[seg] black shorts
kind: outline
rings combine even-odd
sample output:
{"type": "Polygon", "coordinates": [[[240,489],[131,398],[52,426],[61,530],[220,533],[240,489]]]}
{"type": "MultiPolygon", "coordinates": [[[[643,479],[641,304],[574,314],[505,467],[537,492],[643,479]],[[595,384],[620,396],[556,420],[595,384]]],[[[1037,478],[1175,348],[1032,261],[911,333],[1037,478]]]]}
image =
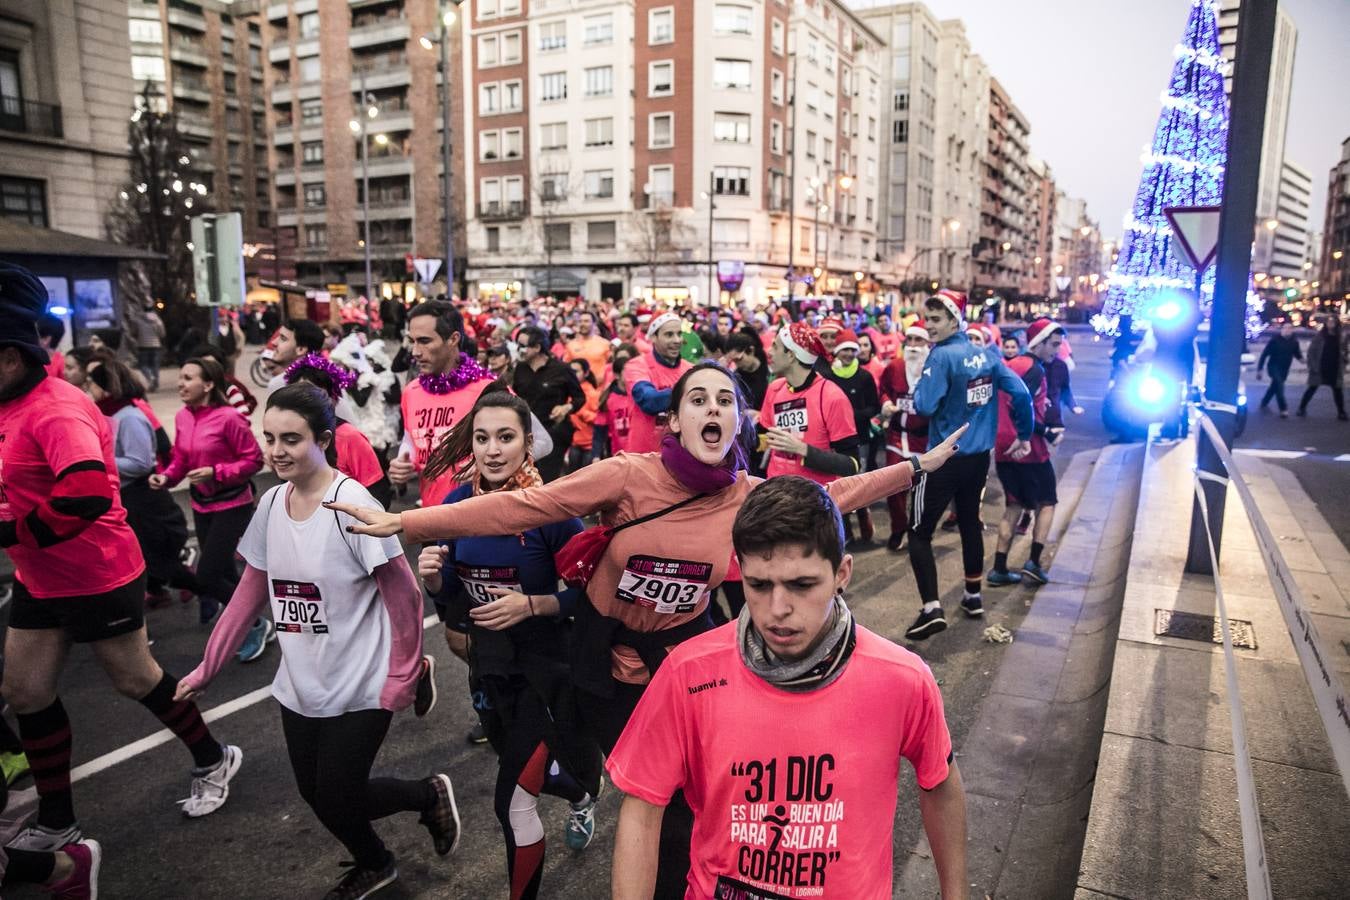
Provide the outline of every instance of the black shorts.
{"type": "Polygon", "coordinates": [[[62,629],[73,643],[91,643],[138,631],[144,624],[143,611],[147,576],[143,573],[131,582],[103,594],[56,598],[35,598],[21,582],[15,581],[9,621],[9,628],[24,630],[62,629]]]}
{"type": "Polygon", "coordinates": [[[1007,462],[996,462],[996,472],[1010,503],[1029,509],[1057,505],[1056,476],[1052,462],[1046,461],[1029,463],[1007,462]]]}

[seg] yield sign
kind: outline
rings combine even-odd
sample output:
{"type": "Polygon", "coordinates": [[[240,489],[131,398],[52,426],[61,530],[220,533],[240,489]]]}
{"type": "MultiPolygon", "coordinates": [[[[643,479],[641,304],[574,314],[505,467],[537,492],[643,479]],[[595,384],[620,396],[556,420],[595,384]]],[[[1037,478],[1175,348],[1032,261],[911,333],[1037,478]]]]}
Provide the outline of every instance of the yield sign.
{"type": "Polygon", "coordinates": [[[1056,276],[1055,281],[1058,290],[1062,293],[1068,288],[1072,280],[1069,276],[1056,276]]]}
{"type": "Polygon", "coordinates": [[[414,259],[414,266],[421,282],[425,284],[430,284],[439,270],[442,262],[440,258],[422,258],[418,257],[414,259]]]}
{"type": "Polygon", "coordinates": [[[1217,206],[1202,207],[1167,207],[1164,211],[1179,245],[1197,272],[1203,272],[1213,260],[1218,247],[1221,207],[1217,206]]]}

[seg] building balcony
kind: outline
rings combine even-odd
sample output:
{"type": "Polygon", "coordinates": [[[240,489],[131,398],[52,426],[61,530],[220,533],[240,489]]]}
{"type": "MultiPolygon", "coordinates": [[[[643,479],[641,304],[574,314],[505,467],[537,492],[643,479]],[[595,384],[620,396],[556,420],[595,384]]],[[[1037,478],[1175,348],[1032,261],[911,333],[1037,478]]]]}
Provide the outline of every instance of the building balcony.
{"type": "Polygon", "coordinates": [[[410,26],[406,19],[395,17],[388,17],[378,21],[352,28],[349,33],[349,46],[353,49],[357,49],[389,43],[406,42],[410,39],[410,26]]]}
{"type": "Polygon", "coordinates": [[[667,209],[673,206],[675,201],[674,192],[660,191],[640,194],[635,197],[635,207],[639,209],[656,210],[667,209]]]}
{"type": "Polygon", "coordinates": [[[496,201],[479,203],[477,209],[478,218],[482,221],[503,221],[523,219],[528,214],[528,204],[522,200],[515,201],[496,201]]]}
{"type": "Polygon", "coordinates": [[[404,62],[388,65],[383,62],[375,64],[353,65],[352,70],[351,90],[356,93],[361,90],[361,74],[365,75],[365,90],[372,91],[387,88],[411,85],[411,69],[405,60],[404,62]]]}
{"type": "Polygon", "coordinates": [[[413,127],[413,115],[411,110],[392,110],[382,111],[375,119],[367,119],[367,128],[370,133],[393,133],[410,131],[413,127]]]}
{"type": "Polygon", "coordinates": [[[203,15],[179,8],[169,7],[167,14],[167,20],[170,25],[184,28],[203,33],[206,31],[206,22],[203,15]]]}
{"type": "Polygon", "coordinates": [[[213,95],[204,83],[178,78],[174,78],[172,85],[172,95],[177,99],[193,100],[202,103],[210,103],[213,95]]]}
{"type": "Polygon", "coordinates": [[[16,97],[0,96],[0,131],[15,132],[39,137],[64,138],[62,108],[58,105],[52,105],[30,101],[23,101],[16,97]]]}
{"type": "Polygon", "coordinates": [[[209,64],[204,48],[190,44],[179,43],[170,45],[169,54],[171,61],[206,69],[209,64]]]}
{"type": "Polygon", "coordinates": [[[278,187],[287,186],[294,186],[296,183],[296,176],[293,167],[286,167],[277,169],[275,176],[275,182],[278,187]]]}
{"type": "MultiPolygon", "coordinates": [[[[414,169],[413,156],[390,155],[392,156],[372,157],[368,158],[368,173],[370,178],[400,175],[408,175],[413,173],[414,169]]],[[[353,169],[353,177],[359,180],[362,176],[362,168],[359,159],[353,169]]]]}
{"type": "MultiPolygon", "coordinates": [[[[413,201],[409,198],[383,200],[373,196],[369,206],[369,221],[409,220],[414,217],[413,201]]],[[[355,218],[358,222],[362,220],[362,207],[358,201],[355,218]]]]}
{"type": "Polygon", "coordinates": [[[185,135],[205,138],[209,140],[215,136],[215,132],[209,120],[198,116],[179,116],[177,120],[180,132],[185,135]]]}

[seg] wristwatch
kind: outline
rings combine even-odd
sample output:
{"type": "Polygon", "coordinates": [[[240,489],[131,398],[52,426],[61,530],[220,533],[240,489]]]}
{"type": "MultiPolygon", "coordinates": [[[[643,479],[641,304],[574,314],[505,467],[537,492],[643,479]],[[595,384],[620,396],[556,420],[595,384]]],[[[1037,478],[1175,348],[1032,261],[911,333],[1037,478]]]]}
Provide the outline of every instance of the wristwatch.
{"type": "Polygon", "coordinates": [[[914,477],[924,473],[919,455],[911,455],[908,460],[912,466],[914,477]]]}

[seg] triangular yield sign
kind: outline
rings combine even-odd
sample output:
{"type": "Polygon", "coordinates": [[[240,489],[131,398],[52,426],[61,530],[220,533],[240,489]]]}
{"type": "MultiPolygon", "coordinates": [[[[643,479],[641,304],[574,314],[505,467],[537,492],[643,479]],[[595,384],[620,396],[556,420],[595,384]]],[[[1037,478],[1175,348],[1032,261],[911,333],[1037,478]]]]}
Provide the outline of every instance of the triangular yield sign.
{"type": "Polygon", "coordinates": [[[426,284],[430,284],[441,267],[442,260],[437,258],[414,258],[414,266],[422,283],[426,284]]]}
{"type": "Polygon", "coordinates": [[[1213,260],[1218,248],[1221,211],[1219,206],[1201,207],[1170,207],[1163,210],[1170,224],[1178,244],[1197,272],[1203,272],[1213,260]]]}

